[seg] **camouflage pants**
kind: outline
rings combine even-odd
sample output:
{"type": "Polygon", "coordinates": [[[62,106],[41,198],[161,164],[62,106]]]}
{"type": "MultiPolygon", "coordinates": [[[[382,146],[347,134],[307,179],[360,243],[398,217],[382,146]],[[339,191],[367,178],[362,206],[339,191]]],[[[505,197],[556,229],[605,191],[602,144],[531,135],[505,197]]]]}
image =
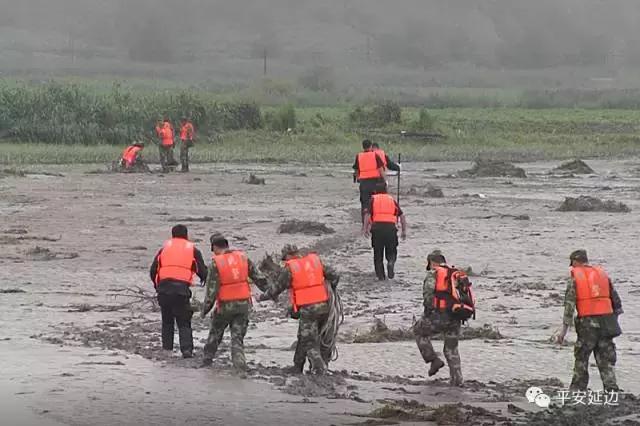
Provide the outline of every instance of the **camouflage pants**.
{"type": "Polygon", "coordinates": [[[331,357],[331,353],[333,348],[321,347],[319,332],[326,322],[329,314],[329,306],[326,302],[302,307],[300,308],[299,315],[300,313],[296,350],[294,356],[294,366],[299,369],[303,368],[307,357],[314,372],[323,373],[326,369],[331,357]]]}
{"type": "Polygon", "coordinates": [[[435,335],[442,334],[444,339],[444,347],[443,351],[449,367],[451,383],[455,385],[459,385],[463,383],[463,378],[461,368],[461,361],[458,349],[458,345],[460,332],[460,322],[443,317],[438,314],[428,316],[424,316],[420,318],[414,327],[416,342],[420,352],[425,362],[429,364],[439,358],[432,345],[431,338],[435,335]]]}
{"type": "Polygon", "coordinates": [[[244,338],[248,330],[249,317],[247,313],[232,313],[224,312],[215,312],[213,316],[210,331],[204,349],[204,359],[213,359],[223,338],[224,332],[227,327],[230,327],[231,339],[231,355],[233,366],[237,369],[242,370],[246,370],[246,360],[244,350],[244,338]]]}
{"type": "Polygon", "coordinates": [[[187,141],[182,141],[182,143],[180,149],[180,151],[181,171],[185,172],[189,171],[189,151],[191,144],[191,142],[187,141]]]}
{"type": "Polygon", "coordinates": [[[168,171],[170,166],[175,164],[175,161],[173,157],[173,146],[167,146],[159,145],[159,155],[162,171],[168,171]]]}
{"type": "Polygon", "coordinates": [[[609,391],[618,389],[614,368],[617,358],[615,345],[612,337],[602,336],[602,331],[598,328],[578,327],[577,325],[576,329],[578,336],[574,349],[575,362],[571,388],[579,390],[586,390],[589,380],[589,358],[593,352],[604,388],[609,391]]]}

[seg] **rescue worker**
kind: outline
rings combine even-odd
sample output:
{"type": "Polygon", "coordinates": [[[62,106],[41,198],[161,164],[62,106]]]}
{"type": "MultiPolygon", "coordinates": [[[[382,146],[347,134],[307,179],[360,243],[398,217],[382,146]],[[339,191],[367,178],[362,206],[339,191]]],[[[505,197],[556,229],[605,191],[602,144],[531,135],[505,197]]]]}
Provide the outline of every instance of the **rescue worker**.
{"type": "Polygon", "coordinates": [[[192,294],[190,288],[193,284],[193,276],[194,272],[203,282],[207,277],[207,268],[200,252],[193,243],[188,240],[188,231],[185,225],[177,225],[172,228],[172,238],[166,241],[156,255],[150,269],[150,276],[156,290],[162,318],[162,347],[166,350],[173,350],[174,338],[174,322],[176,323],[179,333],[180,349],[184,358],[191,358],[193,354],[193,342],[191,324],[191,320],[193,313],[190,303],[192,294]]]}
{"type": "Polygon", "coordinates": [[[251,307],[251,293],[250,280],[263,292],[267,289],[268,283],[244,252],[230,249],[228,240],[220,234],[213,234],[210,239],[213,256],[206,283],[206,292],[201,317],[205,318],[208,312],[216,305],[213,315],[209,335],[204,347],[203,366],[211,365],[226,328],[230,326],[231,340],[231,357],[234,368],[239,372],[246,371],[247,367],[244,349],[244,338],[247,332],[251,307]]]}
{"type": "Polygon", "coordinates": [[[169,118],[165,118],[162,123],[159,123],[156,127],[156,132],[160,140],[159,149],[160,163],[163,172],[168,172],[170,167],[176,164],[173,156],[174,138],[174,131],[169,118]]]}
{"type": "Polygon", "coordinates": [[[565,295],[563,325],[557,339],[558,344],[563,343],[576,311],[575,326],[577,337],[574,350],[575,361],[572,381],[570,386],[572,390],[586,391],[589,380],[588,368],[590,355],[594,354],[596,362],[605,391],[619,391],[616,379],[614,368],[617,358],[615,345],[613,339],[622,333],[618,321],[618,315],[623,313],[621,300],[608,275],[601,266],[590,266],[586,250],[576,250],[570,254],[571,277],[567,281],[567,286],[565,295]]]}
{"type": "Polygon", "coordinates": [[[365,139],[362,143],[363,151],[357,154],[353,167],[355,172],[354,177],[359,183],[362,223],[364,223],[364,217],[365,211],[369,205],[373,191],[382,184],[385,184],[385,167],[383,159],[373,151],[371,141],[365,139]]]}
{"type": "Polygon", "coordinates": [[[282,256],[285,266],[273,285],[259,297],[259,301],[274,299],[285,290],[289,289],[291,305],[291,317],[299,320],[296,351],[294,355],[293,366],[290,371],[296,374],[302,374],[307,357],[310,361],[312,371],[316,374],[324,374],[331,359],[332,352],[334,348],[321,346],[320,339],[320,331],[326,323],[330,312],[328,283],[335,290],[339,281],[339,276],[334,269],[322,262],[317,254],[312,253],[302,256],[295,245],[286,245],[282,250],[282,256]]]}
{"type": "Polygon", "coordinates": [[[442,333],[444,340],[444,356],[449,367],[450,377],[450,385],[463,387],[463,380],[460,357],[458,349],[461,322],[451,317],[447,304],[443,302],[442,295],[448,291],[449,284],[447,280],[450,268],[447,264],[444,256],[441,251],[435,250],[427,256],[427,273],[423,285],[423,295],[424,313],[414,326],[414,331],[418,348],[425,362],[430,365],[428,376],[434,376],[445,364],[438,356],[433,347],[431,339],[434,335],[442,333]]]}
{"type": "Polygon", "coordinates": [[[376,275],[379,280],[385,280],[387,276],[385,274],[384,259],[386,256],[388,278],[393,279],[395,275],[395,263],[397,259],[397,249],[398,245],[397,224],[399,220],[401,224],[401,239],[406,240],[406,220],[402,211],[393,197],[386,192],[386,185],[375,190],[372,196],[370,204],[365,213],[365,221],[363,225],[363,232],[365,236],[371,235],[371,241],[374,257],[374,267],[376,275]]]}
{"type": "Polygon", "coordinates": [[[382,150],[377,142],[372,142],[372,149],[383,161],[385,168],[386,169],[398,172],[401,170],[401,165],[398,163],[396,163],[382,150]]]}
{"type": "Polygon", "coordinates": [[[125,149],[122,154],[119,162],[121,170],[129,171],[137,168],[146,169],[146,165],[142,159],[141,152],[144,148],[144,142],[135,142],[126,148],[125,149]]]}
{"type": "Polygon", "coordinates": [[[180,137],[181,141],[180,153],[181,167],[182,172],[189,172],[189,150],[194,144],[194,127],[189,118],[183,117],[181,121],[180,137]]]}

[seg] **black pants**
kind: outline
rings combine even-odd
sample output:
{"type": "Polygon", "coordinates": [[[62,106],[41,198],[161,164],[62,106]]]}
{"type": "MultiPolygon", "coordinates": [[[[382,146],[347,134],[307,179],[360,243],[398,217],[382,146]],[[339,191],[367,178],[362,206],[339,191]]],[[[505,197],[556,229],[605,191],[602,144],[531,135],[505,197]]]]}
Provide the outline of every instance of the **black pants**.
{"type": "Polygon", "coordinates": [[[387,262],[395,263],[397,256],[398,238],[396,224],[388,223],[373,223],[371,231],[371,239],[374,255],[374,264],[376,275],[379,277],[385,277],[385,270],[383,261],[386,256],[387,262]]]}
{"type": "Polygon", "coordinates": [[[359,182],[360,197],[361,209],[361,216],[363,224],[364,222],[364,212],[370,208],[371,198],[374,191],[379,188],[385,185],[385,181],[382,179],[364,179],[359,182]]]}
{"type": "Polygon", "coordinates": [[[174,334],[174,321],[177,326],[179,334],[180,348],[182,353],[193,351],[193,341],[191,324],[191,320],[193,313],[190,303],[190,298],[185,295],[165,294],[159,293],[158,300],[161,309],[162,321],[162,343],[163,349],[169,350],[173,350],[174,334]]]}

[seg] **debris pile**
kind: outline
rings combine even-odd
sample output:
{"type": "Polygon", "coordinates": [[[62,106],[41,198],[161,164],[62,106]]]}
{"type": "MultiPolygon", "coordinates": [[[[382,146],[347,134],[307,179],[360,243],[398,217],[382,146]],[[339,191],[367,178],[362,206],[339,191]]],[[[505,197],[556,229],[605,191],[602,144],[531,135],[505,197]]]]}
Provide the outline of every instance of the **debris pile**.
{"type": "Polygon", "coordinates": [[[525,178],[527,177],[524,169],[517,167],[510,163],[501,161],[485,160],[476,160],[472,168],[470,169],[461,171],[457,173],[458,177],[466,178],[479,177],[504,177],[525,178]]]}
{"type": "Polygon", "coordinates": [[[613,212],[626,213],[631,211],[629,207],[626,204],[612,200],[603,201],[595,197],[589,196],[580,196],[576,198],[570,197],[566,197],[564,201],[557,210],[563,212],[577,211],[578,212],[613,212]]]}
{"type": "Polygon", "coordinates": [[[322,223],[313,221],[300,221],[295,219],[283,222],[278,229],[278,233],[283,234],[297,234],[299,233],[307,235],[319,236],[327,234],[332,234],[336,231],[322,223]]]}
{"type": "Polygon", "coordinates": [[[265,185],[266,183],[265,179],[263,178],[259,178],[254,174],[250,174],[248,178],[243,180],[244,183],[255,185],[265,185]]]}
{"type": "Polygon", "coordinates": [[[595,171],[582,160],[577,159],[569,162],[565,163],[552,170],[556,173],[575,174],[595,174],[595,171]]]}

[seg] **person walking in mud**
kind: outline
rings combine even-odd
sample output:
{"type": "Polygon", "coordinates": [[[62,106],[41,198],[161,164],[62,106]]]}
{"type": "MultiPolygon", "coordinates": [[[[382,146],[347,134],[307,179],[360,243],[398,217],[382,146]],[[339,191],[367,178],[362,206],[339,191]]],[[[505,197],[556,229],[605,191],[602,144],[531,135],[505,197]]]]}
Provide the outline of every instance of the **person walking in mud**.
{"type": "Polygon", "coordinates": [[[172,237],[165,242],[154,258],[150,270],[150,276],[156,290],[162,318],[162,349],[167,350],[173,350],[174,340],[174,322],[177,326],[179,334],[180,349],[184,358],[191,358],[193,354],[193,343],[191,321],[193,313],[190,302],[192,293],[190,288],[193,284],[193,278],[194,272],[203,282],[207,277],[207,269],[201,253],[188,238],[188,231],[185,225],[177,225],[172,228],[172,237]]]}
{"type": "Polygon", "coordinates": [[[429,376],[435,375],[446,364],[437,356],[430,339],[437,334],[442,334],[444,338],[444,356],[449,367],[450,377],[450,385],[455,386],[463,386],[463,379],[461,367],[461,361],[458,349],[461,321],[453,316],[451,312],[452,299],[450,295],[452,286],[452,273],[455,269],[447,265],[445,257],[439,250],[435,250],[427,256],[427,273],[423,285],[423,294],[424,314],[414,325],[414,331],[417,345],[425,363],[430,364],[429,376]]]}
{"type": "Polygon", "coordinates": [[[572,381],[570,386],[572,390],[586,391],[589,381],[588,366],[590,355],[594,354],[596,362],[605,391],[619,391],[616,379],[614,368],[617,358],[615,345],[613,339],[622,333],[618,321],[618,315],[623,313],[622,302],[609,277],[602,267],[589,265],[586,250],[576,250],[570,254],[571,276],[568,280],[565,294],[563,324],[557,339],[558,344],[563,343],[576,311],[575,326],[577,337],[574,350],[575,361],[572,381]]]}
{"type": "Polygon", "coordinates": [[[370,202],[371,196],[376,188],[385,184],[385,164],[380,155],[373,151],[372,144],[368,139],[362,142],[363,151],[357,154],[353,167],[354,171],[354,179],[358,181],[359,185],[361,209],[361,215],[362,223],[364,223],[364,217],[365,211],[368,207],[370,202]]]}
{"type": "Polygon", "coordinates": [[[181,172],[189,172],[189,149],[194,146],[194,127],[189,118],[183,117],[181,121],[180,137],[181,143],[180,152],[181,168],[181,172]]]}
{"type": "Polygon", "coordinates": [[[322,262],[317,254],[312,253],[302,256],[295,245],[286,245],[282,250],[282,256],[285,266],[272,286],[259,297],[259,301],[274,299],[285,290],[289,289],[291,304],[291,317],[299,320],[297,344],[293,360],[294,364],[290,371],[296,374],[302,374],[307,357],[310,361],[312,371],[316,374],[325,374],[334,348],[321,345],[320,338],[320,331],[326,325],[331,311],[329,290],[327,283],[335,290],[340,278],[335,270],[322,262]]]}
{"type": "Polygon", "coordinates": [[[157,135],[160,140],[159,149],[159,155],[162,172],[170,172],[170,166],[176,165],[173,155],[174,139],[174,131],[169,118],[164,118],[164,120],[156,125],[156,131],[157,135]]]}
{"type": "Polygon", "coordinates": [[[406,238],[406,223],[405,216],[394,198],[388,194],[385,185],[376,189],[372,195],[370,204],[365,212],[365,220],[363,226],[363,234],[367,236],[371,235],[371,242],[373,250],[374,262],[374,267],[376,275],[379,280],[385,280],[388,275],[388,279],[393,279],[395,275],[395,263],[397,259],[397,249],[398,245],[397,224],[400,220],[401,228],[401,236],[404,241],[406,238]],[[385,256],[387,261],[387,274],[385,274],[384,260],[385,256]]]}
{"type": "Polygon", "coordinates": [[[383,161],[385,169],[398,172],[401,170],[401,166],[399,163],[395,163],[385,152],[386,151],[382,150],[377,142],[372,142],[372,149],[383,161]]]}
{"type": "Polygon", "coordinates": [[[244,252],[230,249],[228,240],[220,234],[213,234],[210,239],[213,256],[211,265],[208,271],[204,304],[201,313],[202,319],[216,305],[203,355],[203,366],[211,365],[226,328],[230,326],[231,338],[231,355],[233,367],[239,372],[245,372],[247,367],[244,349],[244,338],[247,332],[251,307],[251,293],[249,279],[263,292],[267,289],[268,283],[244,252]]]}

